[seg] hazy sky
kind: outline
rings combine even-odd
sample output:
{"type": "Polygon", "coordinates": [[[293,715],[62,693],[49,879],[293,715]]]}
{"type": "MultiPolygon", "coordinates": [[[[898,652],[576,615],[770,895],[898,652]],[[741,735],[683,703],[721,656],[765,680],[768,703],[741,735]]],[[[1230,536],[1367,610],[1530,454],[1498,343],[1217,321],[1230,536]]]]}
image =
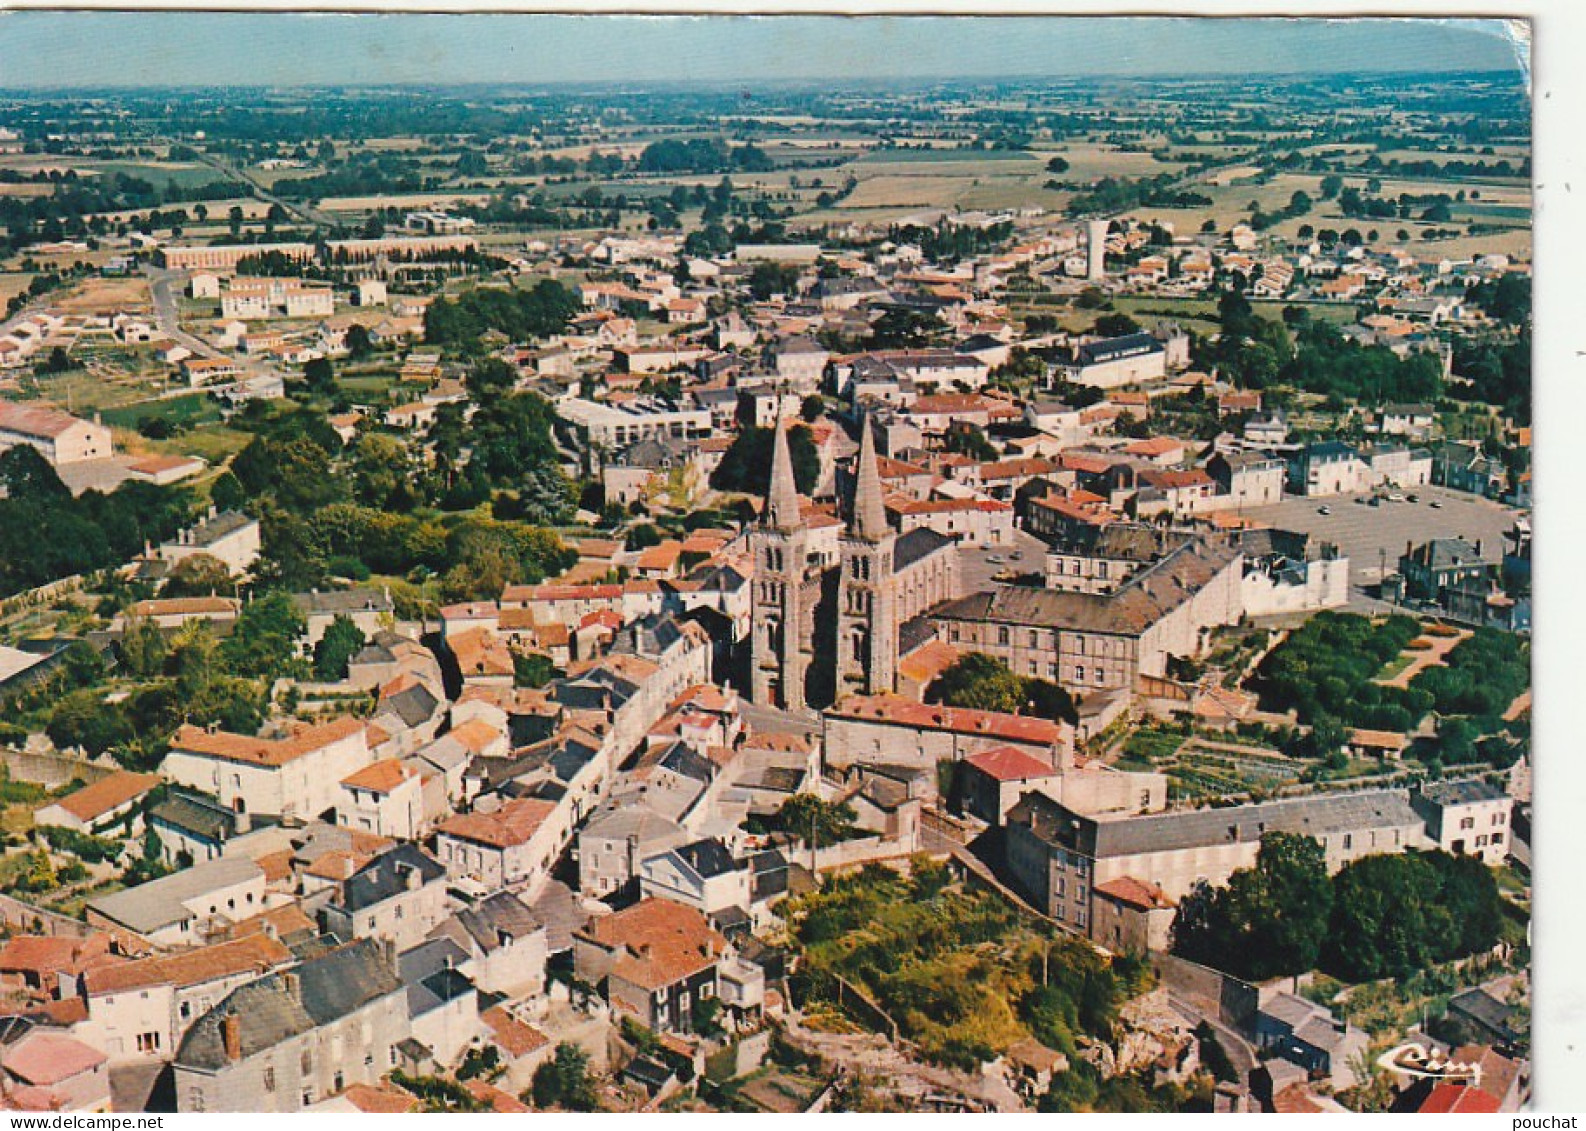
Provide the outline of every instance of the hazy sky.
{"type": "Polygon", "coordinates": [[[546,82],[640,80],[717,80],[1222,73],[1517,69],[1516,57],[1498,22],[1234,20],[1228,19],[731,17],[727,16],[364,15],[167,12],[11,12],[0,14],[0,87],[546,82]]]}

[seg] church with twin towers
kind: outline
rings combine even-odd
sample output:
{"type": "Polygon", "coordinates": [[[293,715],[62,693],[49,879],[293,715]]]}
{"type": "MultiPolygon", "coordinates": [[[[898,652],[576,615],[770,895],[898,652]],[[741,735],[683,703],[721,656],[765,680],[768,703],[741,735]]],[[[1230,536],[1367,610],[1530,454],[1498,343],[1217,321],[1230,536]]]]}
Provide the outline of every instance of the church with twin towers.
{"type": "Polygon", "coordinates": [[[870,423],[861,419],[859,449],[847,491],[839,490],[840,524],[798,494],[786,430],[778,424],[774,436],[772,465],[764,510],[749,538],[754,560],[749,686],[753,703],[798,713],[820,710],[848,696],[895,692],[900,651],[929,639],[914,622],[929,609],[960,596],[959,546],[951,539],[925,528],[899,534],[888,521],[878,457],[870,423]]]}

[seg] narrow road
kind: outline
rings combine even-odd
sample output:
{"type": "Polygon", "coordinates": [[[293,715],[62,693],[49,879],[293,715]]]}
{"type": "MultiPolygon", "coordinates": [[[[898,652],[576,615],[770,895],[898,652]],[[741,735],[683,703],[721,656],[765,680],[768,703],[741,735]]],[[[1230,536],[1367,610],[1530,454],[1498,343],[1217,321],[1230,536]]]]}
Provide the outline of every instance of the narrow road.
{"type": "Polygon", "coordinates": [[[1238,1082],[1244,1087],[1248,1087],[1250,1074],[1260,1062],[1255,1049],[1238,1033],[1199,1007],[1170,992],[1169,1001],[1178,1012],[1196,1023],[1204,1022],[1213,1030],[1229,1057],[1238,1076],[1238,1082]]]}
{"type": "MultiPolygon", "coordinates": [[[[155,320],[161,334],[184,346],[200,357],[231,361],[243,369],[244,379],[259,377],[285,377],[279,371],[266,364],[252,359],[235,357],[226,354],[204,340],[183,329],[181,325],[177,291],[184,285],[185,273],[178,271],[168,271],[150,266],[145,268],[150,288],[155,320]]],[[[169,396],[181,395],[188,390],[177,389],[151,399],[164,399],[169,396]]]]}
{"type": "Polygon", "coordinates": [[[250,174],[208,153],[200,153],[199,160],[231,179],[246,183],[257,198],[267,203],[278,205],[289,214],[315,226],[333,227],[337,222],[328,215],[307,204],[291,201],[276,195],[250,174]]]}

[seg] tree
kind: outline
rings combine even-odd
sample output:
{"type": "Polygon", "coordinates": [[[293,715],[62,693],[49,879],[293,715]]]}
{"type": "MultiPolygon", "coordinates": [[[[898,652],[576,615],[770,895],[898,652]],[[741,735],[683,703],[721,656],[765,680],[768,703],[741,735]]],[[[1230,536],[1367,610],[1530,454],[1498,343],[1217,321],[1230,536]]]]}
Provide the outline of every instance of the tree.
{"type": "Polygon", "coordinates": [[[92,757],[97,757],[132,738],[132,729],[124,709],[119,705],[104,702],[101,691],[86,688],[69,693],[58,701],[44,730],[58,749],[80,748],[92,757]]]}
{"type": "Polygon", "coordinates": [[[32,445],[18,444],[0,454],[0,485],[9,498],[34,501],[63,500],[71,498],[71,494],[51,464],[32,445]]]}
{"type": "Polygon", "coordinates": [[[303,372],[306,383],[311,393],[321,396],[333,396],[336,390],[334,371],[331,361],[327,358],[319,357],[310,360],[305,364],[303,372]]]}
{"type": "Polygon", "coordinates": [[[752,296],[758,301],[766,301],[778,294],[793,294],[796,290],[800,272],[796,266],[769,262],[760,262],[753,267],[747,281],[748,288],[752,296]]]}
{"type": "Polygon", "coordinates": [[[1016,714],[1025,704],[1024,680],[1011,671],[1003,661],[984,653],[970,652],[961,657],[941,673],[930,686],[927,697],[932,701],[954,706],[1016,714]]]}
{"type": "Polygon", "coordinates": [[[223,512],[237,510],[246,503],[248,496],[235,475],[229,469],[222,472],[210,485],[210,499],[217,509],[223,512]]]}
{"type": "MultiPolygon", "coordinates": [[[[767,490],[773,458],[774,433],[771,428],[748,426],[740,430],[711,477],[710,484],[718,490],[762,494],[767,490]]],[[[807,495],[813,490],[819,478],[820,460],[810,429],[801,423],[788,428],[788,440],[796,487],[800,493],[807,495]]]]}
{"type": "Polygon", "coordinates": [[[599,1099],[588,1071],[588,1055],[576,1045],[563,1041],[557,1047],[552,1058],[535,1070],[530,1091],[535,1108],[545,1109],[556,1107],[571,1111],[589,1112],[599,1110],[599,1099]]]}
{"type": "Polygon", "coordinates": [[[537,653],[515,653],[513,658],[514,664],[514,685],[518,687],[541,688],[553,680],[561,677],[565,674],[557,668],[549,656],[537,653]]]}
{"type": "Polygon", "coordinates": [[[1121,313],[1109,313],[1098,317],[1093,327],[1093,332],[1102,337],[1111,338],[1137,333],[1141,328],[1139,323],[1127,314],[1121,313]]]}
{"type": "Polygon", "coordinates": [[[1334,897],[1321,844],[1309,837],[1272,831],[1263,838],[1255,866],[1235,871],[1224,888],[1199,888],[1183,899],[1174,926],[1174,952],[1188,958],[1257,982],[1278,975],[1301,973],[1315,966],[1328,932],[1334,897]]]}
{"type": "Polygon", "coordinates": [[[1337,196],[1343,187],[1343,178],[1335,174],[1329,174],[1321,179],[1319,191],[1323,199],[1332,199],[1337,196]]]}
{"type": "Polygon", "coordinates": [[[306,630],[306,623],[288,594],[276,592],[249,602],[242,610],[230,634],[219,647],[218,654],[232,673],[249,678],[272,678],[286,674],[292,669],[297,653],[296,642],[306,630]]]}
{"type": "Polygon", "coordinates": [[[1046,170],[1051,173],[1060,174],[1068,171],[1070,167],[1070,163],[1062,156],[1054,156],[1046,162],[1046,170]]]}
{"type": "Polygon", "coordinates": [[[345,343],[350,357],[356,360],[363,359],[373,352],[374,346],[368,328],[360,323],[354,323],[349,326],[346,334],[345,343]]]}
{"type": "Polygon", "coordinates": [[[126,671],[136,678],[146,679],[163,673],[170,651],[164,632],[151,619],[129,616],[118,644],[121,664],[126,671]]]}
{"type": "Polygon", "coordinates": [[[942,340],[948,329],[945,323],[934,313],[905,307],[893,307],[885,311],[873,324],[867,342],[869,349],[907,349],[924,347],[936,344],[942,340]]]}
{"type": "Polygon", "coordinates": [[[207,553],[195,553],[182,559],[172,566],[165,580],[161,595],[168,597],[184,597],[229,594],[235,589],[232,576],[228,566],[217,558],[207,553]]]}
{"type": "Polygon", "coordinates": [[[800,416],[806,423],[815,423],[825,412],[825,400],[817,394],[811,394],[804,397],[800,405],[800,416]]]}
{"type": "Polygon", "coordinates": [[[829,847],[854,835],[857,813],[847,802],[837,803],[828,802],[811,793],[799,793],[791,797],[781,805],[776,814],[776,825],[789,834],[808,842],[813,834],[817,847],[829,847]]]}
{"type": "Polygon", "coordinates": [[[46,359],[39,367],[42,373],[51,375],[64,373],[73,368],[73,364],[63,347],[57,346],[52,348],[46,359]]]}
{"type": "Polygon", "coordinates": [[[314,677],[323,682],[337,682],[347,677],[350,660],[365,646],[366,639],[361,629],[348,617],[342,614],[336,614],[315,647],[313,661],[314,677]]]}
{"type": "Polygon", "coordinates": [[[364,432],[353,441],[349,467],[354,496],[360,502],[375,509],[387,507],[396,493],[410,485],[414,474],[414,467],[406,445],[400,438],[377,432],[364,432]]]}

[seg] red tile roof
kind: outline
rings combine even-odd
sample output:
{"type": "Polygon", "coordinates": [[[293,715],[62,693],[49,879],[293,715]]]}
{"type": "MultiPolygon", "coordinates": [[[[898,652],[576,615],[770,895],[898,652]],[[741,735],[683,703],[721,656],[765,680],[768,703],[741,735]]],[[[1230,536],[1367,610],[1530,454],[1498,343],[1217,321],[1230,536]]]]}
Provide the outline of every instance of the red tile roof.
{"type": "Polygon", "coordinates": [[[1044,745],[1054,744],[1063,738],[1065,731],[1063,726],[1046,719],[970,709],[922,704],[894,695],[846,697],[828,712],[835,717],[885,723],[918,729],[951,731],[1044,745]]]}
{"type": "Polygon", "coordinates": [[[140,959],[88,971],[84,976],[88,995],[95,996],[160,985],[187,987],[251,972],[260,974],[294,960],[291,952],[277,940],[262,932],[233,941],[200,948],[173,955],[140,959]]]}
{"type": "Polygon", "coordinates": [[[306,728],[286,739],[266,739],[223,732],[210,732],[197,726],[185,725],[177,731],[171,742],[172,752],[184,752],[252,765],[276,768],[350,737],[364,729],[365,724],[359,719],[349,717],[306,728]]]}
{"type": "Polygon", "coordinates": [[[651,897],[615,914],[592,921],[579,934],[610,950],[620,950],[612,966],[613,974],[645,989],[656,990],[670,986],[713,965],[726,948],[726,941],[697,910],[669,900],[651,897]]]}
{"type": "Polygon", "coordinates": [[[549,1038],[536,1028],[520,1021],[498,1005],[481,1014],[480,1018],[491,1029],[491,1039],[514,1059],[527,1055],[549,1044],[549,1038]]]}
{"type": "Polygon", "coordinates": [[[0,1057],[0,1064],[7,1072],[29,1084],[44,1086],[57,1084],[103,1065],[108,1059],[105,1054],[65,1034],[36,1030],[21,1039],[0,1057]]]}
{"type": "Polygon", "coordinates": [[[1096,894],[1110,897],[1118,901],[1143,910],[1157,910],[1175,907],[1175,903],[1158,885],[1128,876],[1123,876],[1095,886],[1094,890],[1096,894]]]}
{"type": "Polygon", "coordinates": [[[1051,765],[1016,747],[1008,746],[993,748],[975,753],[964,759],[965,763],[1001,782],[1011,782],[1027,780],[1033,778],[1054,776],[1058,771],[1051,765]]]}
{"type": "Polygon", "coordinates": [[[419,776],[418,771],[403,764],[399,759],[391,758],[372,763],[341,780],[342,785],[349,788],[366,790],[374,793],[389,794],[409,780],[419,776]]]}
{"type": "Polygon", "coordinates": [[[497,848],[506,848],[522,845],[530,840],[556,808],[553,802],[535,798],[520,798],[506,803],[499,809],[490,813],[471,813],[454,816],[438,827],[440,832],[458,839],[466,840],[497,848]]]}
{"type": "Polygon", "coordinates": [[[1419,1108],[1418,1113],[1446,1114],[1459,1113],[1497,1113],[1501,1106],[1499,1100],[1482,1088],[1448,1083],[1442,1083],[1435,1086],[1419,1108]]]}
{"type": "Polygon", "coordinates": [[[417,1097],[386,1086],[374,1086],[356,1083],[347,1088],[341,1095],[361,1112],[377,1114],[404,1114],[418,1112],[421,1108],[421,1102],[417,1097]]]}
{"type": "Polygon", "coordinates": [[[142,796],[159,784],[160,780],[156,775],[135,773],[118,770],[54,803],[82,822],[91,822],[142,796]]]}

